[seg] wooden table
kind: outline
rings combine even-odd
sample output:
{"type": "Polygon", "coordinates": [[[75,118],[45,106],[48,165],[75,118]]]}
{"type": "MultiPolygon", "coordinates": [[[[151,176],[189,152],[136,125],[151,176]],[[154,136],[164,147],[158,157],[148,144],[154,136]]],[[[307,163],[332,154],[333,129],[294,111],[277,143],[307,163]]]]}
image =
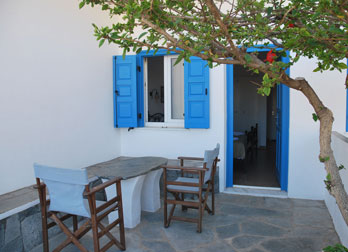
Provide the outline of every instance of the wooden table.
{"type": "MultiPolygon", "coordinates": [[[[104,182],[115,177],[122,177],[121,186],[123,201],[124,221],[125,227],[132,228],[140,223],[141,210],[152,212],[157,211],[160,207],[160,195],[159,180],[163,171],[159,166],[166,164],[168,160],[166,158],[145,156],[147,157],[120,157],[104,162],[93,165],[86,168],[88,172],[89,177],[100,177],[104,182]]],[[[114,185],[106,188],[106,195],[108,200],[116,196],[116,187],[114,185]]],[[[117,218],[117,212],[109,213],[109,222],[117,218]]]]}

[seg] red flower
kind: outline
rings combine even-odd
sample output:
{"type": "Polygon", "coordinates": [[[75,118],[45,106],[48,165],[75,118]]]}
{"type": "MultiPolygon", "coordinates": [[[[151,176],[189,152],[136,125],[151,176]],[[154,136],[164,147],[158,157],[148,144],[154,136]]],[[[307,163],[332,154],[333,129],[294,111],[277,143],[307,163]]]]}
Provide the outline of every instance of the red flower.
{"type": "Polygon", "coordinates": [[[274,51],[270,50],[267,54],[265,61],[264,59],[265,63],[267,61],[271,64],[272,64],[276,57],[276,54],[272,52],[274,51]]]}
{"type": "Polygon", "coordinates": [[[290,28],[294,28],[296,26],[292,23],[291,23],[287,26],[290,28]]]}

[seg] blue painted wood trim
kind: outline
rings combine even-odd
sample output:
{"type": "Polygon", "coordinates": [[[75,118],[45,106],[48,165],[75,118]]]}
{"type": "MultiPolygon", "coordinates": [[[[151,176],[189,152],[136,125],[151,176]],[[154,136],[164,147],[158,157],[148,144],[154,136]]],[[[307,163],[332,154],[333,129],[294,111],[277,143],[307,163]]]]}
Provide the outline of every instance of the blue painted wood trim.
{"type": "MultiPolygon", "coordinates": [[[[282,115],[281,122],[282,126],[281,141],[281,172],[280,181],[281,190],[286,191],[288,190],[288,175],[289,153],[289,131],[290,109],[290,91],[289,87],[285,86],[284,84],[280,84],[281,92],[281,101],[282,99],[281,106],[282,115]]],[[[282,57],[282,62],[289,63],[289,52],[287,52],[287,57],[282,57]]],[[[286,75],[290,75],[290,70],[289,67],[286,71],[286,75]]]]}
{"type": "Polygon", "coordinates": [[[113,110],[114,118],[114,126],[116,129],[117,121],[117,116],[116,99],[116,56],[113,56],[113,102],[114,112],[113,110]]]}
{"type": "Polygon", "coordinates": [[[210,127],[210,104],[209,73],[209,68],[207,62],[197,57],[190,57],[190,63],[186,61],[184,63],[184,97],[185,117],[184,122],[185,124],[185,128],[204,128],[206,129],[210,127]]]}
{"type": "MultiPolygon", "coordinates": [[[[289,133],[290,103],[290,91],[288,87],[282,84],[278,87],[281,88],[282,110],[282,126],[281,155],[281,176],[280,178],[281,190],[288,191],[288,170],[289,148],[289,133]]],[[[227,135],[226,158],[226,187],[233,187],[233,65],[228,65],[226,66],[227,104],[227,135]]],[[[247,52],[257,51],[269,51],[269,49],[260,49],[256,47],[247,48],[247,52]]],[[[287,52],[287,57],[282,57],[282,62],[289,62],[289,52],[287,52]]],[[[286,72],[289,76],[291,70],[287,68],[286,72]]]]}
{"type": "Polygon", "coordinates": [[[226,133],[227,131],[226,161],[226,187],[232,187],[233,185],[233,130],[234,118],[233,105],[234,107],[233,98],[234,95],[233,90],[234,92],[233,87],[234,86],[233,79],[233,65],[226,65],[226,88],[227,110],[227,126],[226,133]]]}
{"type": "Polygon", "coordinates": [[[138,127],[144,127],[145,123],[144,124],[145,119],[144,108],[145,107],[144,100],[144,70],[143,57],[142,57],[139,55],[137,55],[137,60],[136,58],[137,66],[137,90],[138,94],[137,98],[138,104],[137,102],[138,115],[140,114],[141,115],[140,119],[138,116],[138,127]]]}

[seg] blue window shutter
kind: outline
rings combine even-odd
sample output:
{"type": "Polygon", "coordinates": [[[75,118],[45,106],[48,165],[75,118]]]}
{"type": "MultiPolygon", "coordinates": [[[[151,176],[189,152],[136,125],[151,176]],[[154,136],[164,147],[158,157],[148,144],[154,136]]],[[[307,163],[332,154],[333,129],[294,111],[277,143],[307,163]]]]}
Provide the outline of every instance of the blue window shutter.
{"type": "Polygon", "coordinates": [[[114,126],[119,128],[124,127],[137,127],[137,89],[136,66],[136,55],[125,56],[124,60],[122,56],[114,56],[114,121],[114,126]]]}
{"type": "Polygon", "coordinates": [[[207,66],[207,62],[197,57],[190,57],[190,63],[185,61],[184,64],[184,82],[185,116],[185,128],[210,128],[210,122],[209,93],[210,93],[209,86],[209,67],[207,66]]]}

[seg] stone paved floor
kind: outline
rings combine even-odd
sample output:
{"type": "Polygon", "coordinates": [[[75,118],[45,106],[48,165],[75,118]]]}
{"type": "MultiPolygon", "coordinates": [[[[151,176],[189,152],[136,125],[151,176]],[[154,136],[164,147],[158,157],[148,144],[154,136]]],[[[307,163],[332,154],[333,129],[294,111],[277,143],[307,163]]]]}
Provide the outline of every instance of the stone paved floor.
{"type": "MultiPolygon", "coordinates": [[[[201,234],[197,233],[195,224],[175,221],[166,230],[163,226],[163,214],[162,209],[154,213],[143,213],[141,222],[135,229],[126,229],[126,244],[128,252],[238,252],[310,252],[319,251],[326,246],[338,243],[339,239],[334,229],[331,218],[323,201],[314,201],[291,199],[282,199],[233,195],[227,194],[216,194],[216,214],[212,216],[205,213],[203,220],[203,230],[201,234]]],[[[92,238],[88,233],[82,241],[90,251],[93,251],[92,238]]],[[[51,239],[49,243],[53,246],[65,238],[62,234],[51,239]]],[[[193,209],[183,212],[178,208],[176,214],[192,215],[196,213],[193,209]]],[[[79,250],[70,244],[64,251],[70,252],[79,250]]],[[[32,252],[42,251],[42,246],[35,248],[32,252]]],[[[115,247],[108,251],[118,251],[115,247]]]]}

